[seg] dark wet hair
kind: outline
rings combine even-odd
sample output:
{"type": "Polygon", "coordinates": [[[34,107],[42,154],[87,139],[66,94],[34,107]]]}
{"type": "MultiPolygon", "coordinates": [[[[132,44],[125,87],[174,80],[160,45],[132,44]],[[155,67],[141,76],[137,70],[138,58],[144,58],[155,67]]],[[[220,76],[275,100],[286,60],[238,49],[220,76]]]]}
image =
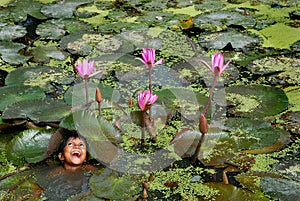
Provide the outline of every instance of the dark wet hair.
{"type": "Polygon", "coordinates": [[[63,137],[63,140],[60,145],[58,151],[58,153],[63,153],[64,151],[64,149],[68,140],[71,138],[79,138],[84,140],[85,142],[86,140],[84,138],[79,135],[77,134],[79,133],[73,132],[71,134],[63,137]]]}

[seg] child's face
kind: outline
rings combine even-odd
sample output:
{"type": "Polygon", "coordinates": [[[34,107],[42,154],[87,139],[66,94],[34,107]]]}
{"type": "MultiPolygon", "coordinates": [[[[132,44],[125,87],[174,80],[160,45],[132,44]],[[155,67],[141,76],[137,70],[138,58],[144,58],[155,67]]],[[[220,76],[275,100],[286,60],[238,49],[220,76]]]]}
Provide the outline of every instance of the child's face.
{"type": "Polygon", "coordinates": [[[64,148],[63,153],[59,153],[58,156],[60,160],[64,161],[64,167],[67,169],[75,169],[81,166],[86,160],[87,151],[86,148],[86,142],[78,137],[71,137],[71,139],[70,137],[66,143],[66,145],[64,148]]]}

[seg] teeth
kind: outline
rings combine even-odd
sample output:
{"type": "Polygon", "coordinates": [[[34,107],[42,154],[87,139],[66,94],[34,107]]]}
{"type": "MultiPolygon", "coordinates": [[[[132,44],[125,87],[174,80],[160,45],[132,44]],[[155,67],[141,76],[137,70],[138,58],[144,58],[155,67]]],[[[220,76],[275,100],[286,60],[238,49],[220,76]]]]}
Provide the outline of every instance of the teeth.
{"type": "Polygon", "coordinates": [[[74,154],[78,154],[79,157],[81,155],[79,151],[75,150],[73,151],[72,152],[72,156],[74,154]]]}

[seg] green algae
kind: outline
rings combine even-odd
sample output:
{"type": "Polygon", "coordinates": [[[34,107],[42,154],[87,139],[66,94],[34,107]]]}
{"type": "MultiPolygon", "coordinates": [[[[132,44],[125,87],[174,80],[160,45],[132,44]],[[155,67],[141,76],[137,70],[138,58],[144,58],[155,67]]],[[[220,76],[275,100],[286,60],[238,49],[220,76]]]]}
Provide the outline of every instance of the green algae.
{"type": "Polygon", "coordinates": [[[195,6],[187,6],[189,7],[179,8],[169,8],[164,11],[169,12],[173,12],[175,14],[183,14],[191,16],[195,16],[203,12],[200,11],[195,9],[195,6]]]}
{"type": "Polygon", "coordinates": [[[154,180],[149,183],[149,190],[157,190],[164,193],[164,199],[170,199],[174,195],[180,195],[184,199],[188,200],[195,201],[199,199],[199,197],[203,197],[211,201],[218,193],[218,191],[212,188],[205,185],[201,179],[201,175],[206,174],[212,174],[215,172],[211,169],[205,169],[198,167],[188,166],[190,167],[184,168],[175,167],[166,171],[158,171],[154,173],[154,180]],[[168,182],[173,182],[177,183],[177,188],[168,187],[165,183],[168,182]],[[200,181],[195,181],[192,179],[196,176],[200,176],[200,181]]]}
{"type": "Polygon", "coordinates": [[[230,101],[234,103],[237,103],[238,100],[238,104],[236,108],[234,109],[236,113],[252,112],[256,109],[261,105],[261,101],[257,100],[257,97],[255,96],[246,96],[238,94],[229,93],[226,97],[228,101],[230,101]]]}

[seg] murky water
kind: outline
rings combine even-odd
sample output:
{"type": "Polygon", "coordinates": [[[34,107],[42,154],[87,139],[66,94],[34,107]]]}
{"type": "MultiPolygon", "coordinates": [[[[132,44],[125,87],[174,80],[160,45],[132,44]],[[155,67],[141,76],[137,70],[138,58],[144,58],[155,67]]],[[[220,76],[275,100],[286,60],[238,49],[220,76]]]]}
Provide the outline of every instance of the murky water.
{"type": "Polygon", "coordinates": [[[88,180],[91,175],[87,173],[82,170],[71,171],[67,171],[60,166],[51,166],[42,169],[36,172],[36,176],[38,184],[45,190],[41,195],[47,197],[47,200],[52,201],[61,201],[65,200],[72,195],[80,194],[81,193],[88,192],[89,188],[88,187],[88,180]]]}

